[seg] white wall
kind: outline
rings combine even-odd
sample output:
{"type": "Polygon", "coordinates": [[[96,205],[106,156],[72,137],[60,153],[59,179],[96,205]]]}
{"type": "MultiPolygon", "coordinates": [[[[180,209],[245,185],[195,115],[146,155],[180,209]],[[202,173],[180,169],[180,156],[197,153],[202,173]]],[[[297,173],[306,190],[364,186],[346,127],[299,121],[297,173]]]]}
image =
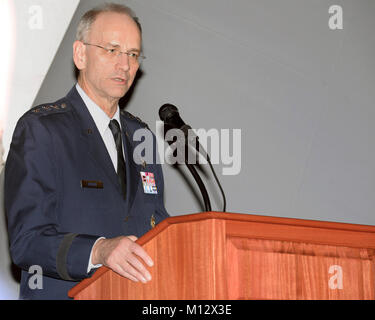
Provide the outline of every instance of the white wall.
{"type": "MultiPolygon", "coordinates": [[[[144,64],[145,75],[139,82],[128,109],[152,124],[157,117],[157,109],[165,102],[169,101],[179,106],[183,118],[193,126],[199,128],[242,128],[242,170],[239,176],[225,176],[221,178],[228,200],[228,211],[300,218],[371,224],[375,224],[374,206],[375,174],[375,147],[372,142],[375,135],[375,90],[375,39],[372,34],[375,29],[375,2],[370,0],[318,1],[303,0],[263,1],[224,0],[206,1],[132,1],[143,23],[146,60],[144,64]],[[330,30],[328,9],[333,3],[343,7],[343,30],[330,30]]],[[[167,186],[166,204],[173,215],[203,210],[177,172],[168,166],[164,166],[167,186]]],[[[220,202],[215,201],[215,208],[220,209],[220,202]]]]}
{"type": "Polygon", "coordinates": [[[10,81],[7,105],[4,111],[7,116],[4,125],[4,131],[3,142],[5,151],[4,158],[5,158],[9,149],[11,138],[16,122],[24,112],[30,108],[42,84],[57,51],[68,26],[78,4],[79,0],[59,1],[61,0],[13,0],[14,24],[14,29],[12,32],[16,39],[11,39],[13,44],[13,54],[12,67],[10,70],[10,81]]]}
{"type": "Polygon", "coordinates": [[[1,87],[0,103],[0,204],[0,299],[18,299],[18,284],[14,279],[11,269],[11,262],[9,257],[5,215],[3,211],[3,174],[2,166],[8,152],[13,131],[17,121],[23,113],[27,111],[31,106],[47,73],[78,4],[79,0],[17,0],[9,1],[1,1],[1,22],[7,17],[5,29],[10,37],[6,38],[6,43],[1,50],[3,56],[10,57],[6,60],[1,59],[1,63],[6,65],[1,65],[2,79],[6,79],[5,87],[1,87]],[[1,141],[2,131],[3,133],[3,141],[1,141]]]}
{"type": "MultiPolygon", "coordinates": [[[[233,0],[186,0],[136,0],[124,2],[132,7],[140,18],[144,29],[144,47],[147,58],[142,66],[143,76],[138,80],[127,109],[140,117],[154,128],[159,107],[167,101],[179,106],[182,117],[195,128],[242,129],[242,169],[240,175],[220,177],[228,200],[228,211],[300,218],[371,224],[375,224],[373,191],[375,187],[375,152],[371,137],[375,135],[374,119],[375,39],[372,34],[375,27],[375,2],[371,0],[338,0],[331,2],[324,0],[233,0]],[[343,7],[343,30],[331,30],[328,25],[330,15],[327,10],[334,4],[343,7]]],[[[179,171],[164,164],[166,187],[166,206],[172,215],[198,212],[203,209],[197,189],[184,168],[179,171]]],[[[71,44],[74,39],[74,27],[68,31],[35,102],[39,103],[59,98],[74,84],[73,72],[66,66],[71,64],[71,44]]],[[[221,210],[220,196],[211,177],[208,183],[214,209],[221,210]]],[[[98,0],[82,1],[72,22],[72,27],[76,25],[79,15],[92,6],[102,2],[98,0]]],[[[224,166],[216,165],[219,174],[224,166]]]]}

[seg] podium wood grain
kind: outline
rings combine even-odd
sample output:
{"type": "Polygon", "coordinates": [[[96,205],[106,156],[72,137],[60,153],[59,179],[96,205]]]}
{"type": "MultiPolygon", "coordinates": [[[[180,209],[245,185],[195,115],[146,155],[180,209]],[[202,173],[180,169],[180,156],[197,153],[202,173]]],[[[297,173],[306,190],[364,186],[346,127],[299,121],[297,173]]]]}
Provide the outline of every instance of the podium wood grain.
{"type": "Polygon", "coordinates": [[[303,299],[374,299],[374,271],[375,227],[369,226],[340,223],[213,212],[168,218],[137,241],[149,254],[156,264],[150,270],[153,279],[147,284],[136,283],[122,277],[105,267],[100,268],[91,278],[86,279],[69,291],[69,296],[78,299],[138,299],[142,300],[163,299],[303,299]]]}

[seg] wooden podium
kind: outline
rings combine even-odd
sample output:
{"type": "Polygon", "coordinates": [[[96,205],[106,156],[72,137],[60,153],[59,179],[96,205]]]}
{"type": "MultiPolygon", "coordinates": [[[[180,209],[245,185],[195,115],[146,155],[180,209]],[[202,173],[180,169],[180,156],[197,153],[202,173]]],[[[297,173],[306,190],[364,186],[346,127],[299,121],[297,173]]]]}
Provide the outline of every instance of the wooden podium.
{"type": "Polygon", "coordinates": [[[122,277],[106,267],[99,268],[91,278],[84,280],[69,291],[69,296],[75,299],[130,299],[134,300],[171,299],[209,299],[375,299],[374,279],[375,226],[370,226],[240,214],[212,212],[168,218],[138,240],[152,258],[155,264],[150,270],[153,279],[147,284],[136,283],[122,277]]]}

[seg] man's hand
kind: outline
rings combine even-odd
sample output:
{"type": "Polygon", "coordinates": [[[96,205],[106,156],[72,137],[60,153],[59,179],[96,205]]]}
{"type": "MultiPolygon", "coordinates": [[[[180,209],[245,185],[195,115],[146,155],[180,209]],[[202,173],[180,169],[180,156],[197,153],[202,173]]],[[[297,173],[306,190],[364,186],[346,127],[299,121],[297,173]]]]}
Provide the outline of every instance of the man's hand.
{"type": "Polygon", "coordinates": [[[144,283],[151,280],[151,275],[144,265],[145,262],[149,267],[153,266],[153,261],[143,248],[136,243],[137,237],[133,236],[122,236],[117,238],[107,239],[100,239],[93,248],[92,261],[93,264],[103,264],[122,276],[137,282],[140,281],[144,283]]]}

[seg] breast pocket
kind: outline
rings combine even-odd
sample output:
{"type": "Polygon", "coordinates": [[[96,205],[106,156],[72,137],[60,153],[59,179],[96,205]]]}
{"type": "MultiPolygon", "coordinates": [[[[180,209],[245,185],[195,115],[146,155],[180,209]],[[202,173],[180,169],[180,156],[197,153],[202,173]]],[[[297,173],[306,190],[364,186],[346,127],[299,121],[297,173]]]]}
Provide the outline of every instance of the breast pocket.
{"type": "Polygon", "coordinates": [[[71,195],[76,201],[76,207],[87,208],[105,208],[113,205],[114,198],[114,188],[110,186],[108,182],[101,179],[81,179],[77,185],[77,186],[69,191],[71,195]]]}

